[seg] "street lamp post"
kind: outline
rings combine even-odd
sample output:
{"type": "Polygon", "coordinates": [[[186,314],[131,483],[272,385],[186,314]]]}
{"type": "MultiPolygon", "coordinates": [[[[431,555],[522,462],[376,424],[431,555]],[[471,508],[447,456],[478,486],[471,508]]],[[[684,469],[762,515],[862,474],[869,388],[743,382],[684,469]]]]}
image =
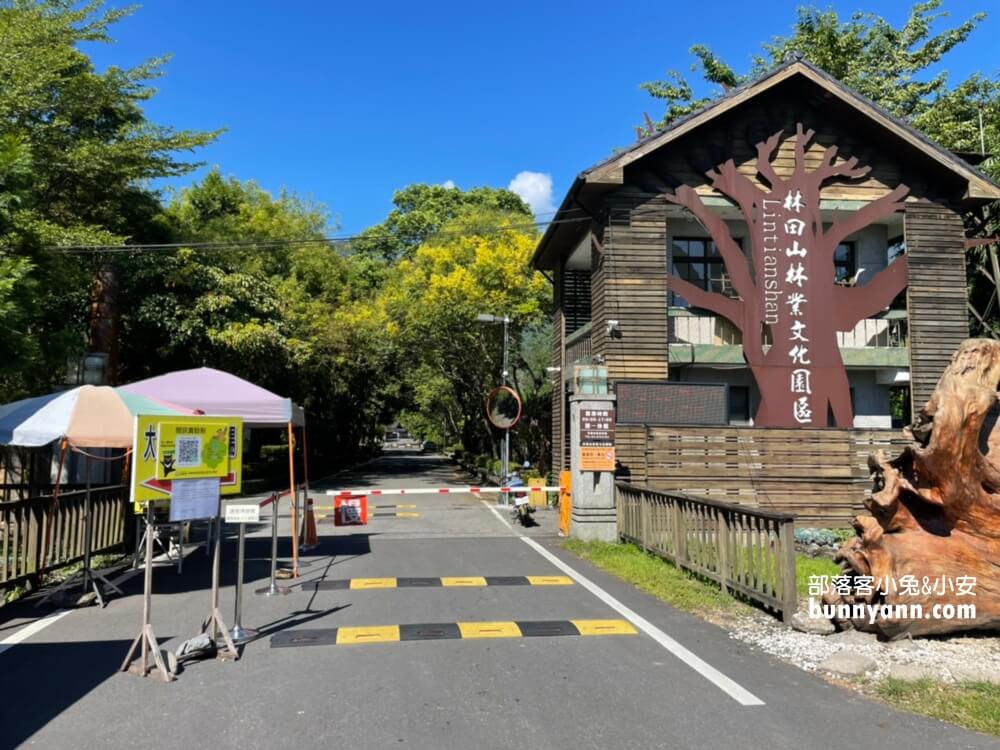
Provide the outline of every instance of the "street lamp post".
{"type": "MultiPolygon", "coordinates": [[[[503,323],[503,341],[502,364],[502,385],[507,386],[509,373],[508,366],[508,328],[510,321],[509,315],[497,316],[489,314],[479,314],[476,321],[487,323],[503,323]]],[[[504,440],[501,459],[501,483],[504,484],[508,480],[509,472],[510,442],[510,432],[509,428],[504,431],[504,440]]]]}

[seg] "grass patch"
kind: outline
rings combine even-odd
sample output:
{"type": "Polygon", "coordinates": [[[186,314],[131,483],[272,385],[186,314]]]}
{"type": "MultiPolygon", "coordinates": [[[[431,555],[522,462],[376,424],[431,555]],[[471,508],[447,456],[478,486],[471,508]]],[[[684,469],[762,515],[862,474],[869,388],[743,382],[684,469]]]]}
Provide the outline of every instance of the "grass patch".
{"type": "MultiPolygon", "coordinates": [[[[743,604],[729,595],[723,594],[719,587],[675,566],[663,559],[632,544],[591,542],[569,539],[562,544],[569,551],[666,602],[686,611],[693,612],[715,611],[721,613],[736,613],[743,604]]],[[[829,559],[796,556],[797,591],[800,597],[807,597],[810,576],[833,576],[841,574],[840,567],[829,559]]]]}
{"type": "Polygon", "coordinates": [[[976,731],[1000,736],[1000,685],[984,683],[942,684],[929,679],[911,682],[886,678],[875,687],[876,694],[887,703],[904,710],[942,720],[976,731]]]}
{"type": "Polygon", "coordinates": [[[745,605],[724,593],[715,585],[704,581],[685,571],[681,570],[659,557],[646,552],[632,544],[591,542],[569,539],[562,543],[565,549],[678,609],[698,614],[733,614],[745,609],[745,605]]]}
{"type": "Polygon", "coordinates": [[[840,566],[828,558],[820,557],[814,558],[797,554],[796,559],[796,575],[797,591],[800,597],[804,597],[808,595],[809,580],[811,576],[826,576],[830,578],[841,574],[840,566]]]}

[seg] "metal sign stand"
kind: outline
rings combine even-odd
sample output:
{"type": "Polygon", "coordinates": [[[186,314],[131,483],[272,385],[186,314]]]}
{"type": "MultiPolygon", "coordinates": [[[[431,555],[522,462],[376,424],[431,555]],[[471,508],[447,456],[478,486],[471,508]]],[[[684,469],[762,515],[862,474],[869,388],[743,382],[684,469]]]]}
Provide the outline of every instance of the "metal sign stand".
{"type": "MultiPolygon", "coordinates": [[[[133,556],[133,568],[138,569],[141,565],[144,554],[146,535],[150,533],[150,527],[146,523],[146,518],[142,515],[136,515],[136,537],[139,541],[136,546],[133,556]],[[140,527],[142,531],[140,534],[140,527]]],[[[163,554],[170,558],[170,549],[160,540],[158,536],[154,535],[154,545],[160,548],[163,554]]]]}
{"type": "Polygon", "coordinates": [[[219,607],[219,591],[222,529],[221,508],[221,496],[216,517],[216,531],[213,556],[212,581],[212,600],[211,611],[202,625],[201,632],[210,631],[212,642],[216,642],[220,634],[225,642],[226,650],[218,650],[217,658],[224,661],[235,660],[239,659],[239,654],[229,632],[219,607]]]}
{"type": "Polygon", "coordinates": [[[256,590],[255,593],[259,595],[271,596],[284,595],[290,593],[290,589],[276,584],[277,561],[278,527],[278,514],[279,497],[276,495],[272,497],[272,523],[271,546],[271,563],[270,582],[268,587],[256,590]]]}
{"type": "MultiPolygon", "coordinates": [[[[149,662],[150,651],[155,666],[166,683],[175,679],[173,674],[168,671],[163,661],[155,634],[150,621],[152,577],[153,535],[149,533],[146,537],[143,613],[143,624],[126,657],[119,671],[127,671],[143,677],[147,676],[152,666],[149,662]],[[141,654],[139,662],[132,664],[135,652],[141,645],[141,654]]],[[[154,528],[154,519],[153,502],[147,502],[147,528],[154,528]]]]}
{"type": "Polygon", "coordinates": [[[245,530],[246,524],[241,522],[239,526],[237,576],[235,594],[234,626],[229,633],[234,643],[242,643],[256,638],[259,634],[257,630],[250,628],[244,628],[242,624],[242,600],[244,577],[245,543],[245,530]]]}
{"type": "Polygon", "coordinates": [[[82,568],[56,587],[38,602],[36,606],[40,605],[77,583],[78,578],[82,578],[82,590],[85,594],[91,587],[99,604],[103,608],[106,604],[101,591],[99,581],[121,596],[124,592],[105,576],[91,567],[92,543],[93,530],[92,525],[92,508],[89,457],[84,454],[84,463],[86,478],[86,487],[84,505],[84,555],[82,568]]]}

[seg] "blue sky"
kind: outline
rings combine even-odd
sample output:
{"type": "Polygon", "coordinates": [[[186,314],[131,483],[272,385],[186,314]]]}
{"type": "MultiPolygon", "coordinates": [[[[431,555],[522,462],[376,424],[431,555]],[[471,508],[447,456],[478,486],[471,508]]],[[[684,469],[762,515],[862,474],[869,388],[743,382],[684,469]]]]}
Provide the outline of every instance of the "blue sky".
{"type": "MultiPolygon", "coordinates": [[[[577,173],[630,141],[644,110],[658,117],[660,106],[637,87],[673,68],[686,73],[691,63],[690,45],[703,42],[742,72],[763,40],[790,30],[797,2],[748,3],[739,1],[634,3],[586,2],[339,2],[255,0],[151,0],[113,29],[113,45],[87,45],[98,66],[133,65],[155,54],[174,55],[146,112],[153,121],[181,128],[229,128],[219,140],[196,157],[241,179],[253,179],[272,192],[285,188],[326,205],[331,213],[331,232],[350,234],[382,219],[391,208],[392,191],[413,182],[452,183],[460,187],[509,186],[519,173],[528,172],[517,184],[543,212],[548,198],[557,204],[577,173]],[[546,175],[551,178],[551,199],[546,195],[546,175]]],[[[996,42],[1000,37],[1000,0],[944,0],[951,26],[983,9],[990,15],[968,42],[948,55],[944,66],[956,80],[973,71],[999,72],[996,42]]],[[[844,17],[857,8],[876,12],[899,24],[906,16],[910,2],[832,2],[844,17]]],[[[184,184],[204,173],[203,169],[174,184],[184,184]]]]}

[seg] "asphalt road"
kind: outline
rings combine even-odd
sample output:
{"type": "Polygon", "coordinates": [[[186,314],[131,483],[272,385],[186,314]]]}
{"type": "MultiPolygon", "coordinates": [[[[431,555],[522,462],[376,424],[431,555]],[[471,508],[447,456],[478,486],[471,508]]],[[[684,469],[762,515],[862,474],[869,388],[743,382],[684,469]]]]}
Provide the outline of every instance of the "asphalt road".
{"type": "MultiPolygon", "coordinates": [[[[388,505],[416,505],[402,510],[417,516],[375,516],[367,527],[340,528],[320,523],[321,544],[306,557],[301,581],[288,596],[267,598],[250,593],[267,582],[269,541],[267,518],[249,539],[244,624],[262,631],[237,662],[207,661],[189,665],[173,684],[116,672],[141,622],[141,577],[127,581],[125,597],[113,599],[106,609],[74,610],[0,654],[0,746],[51,748],[463,748],[786,748],[797,750],[832,747],[996,748],[997,740],[896,711],[829,684],[730,639],[724,631],[664,605],[562,551],[554,534],[555,513],[540,512],[538,528],[516,529],[470,494],[382,498],[375,512],[392,512],[388,505]],[[479,638],[272,647],[270,638],[306,637],[309,631],[386,634],[367,627],[422,623],[624,621],[636,634],[479,638]],[[571,576],[557,585],[430,585],[316,590],[315,582],[381,578],[530,577],[571,576]]],[[[210,604],[208,558],[199,550],[186,560],[183,576],[164,566],[155,573],[152,622],[164,649],[196,634],[210,604]]],[[[467,483],[445,459],[399,454],[384,456],[361,473],[338,479],[337,486],[420,487],[467,483]]],[[[235,567],[231,537],[224,556],[222,612],[232,616],[235,567]]],[[[19,606],[0,625],[0,643],[38,616],[19,606]]]]}

